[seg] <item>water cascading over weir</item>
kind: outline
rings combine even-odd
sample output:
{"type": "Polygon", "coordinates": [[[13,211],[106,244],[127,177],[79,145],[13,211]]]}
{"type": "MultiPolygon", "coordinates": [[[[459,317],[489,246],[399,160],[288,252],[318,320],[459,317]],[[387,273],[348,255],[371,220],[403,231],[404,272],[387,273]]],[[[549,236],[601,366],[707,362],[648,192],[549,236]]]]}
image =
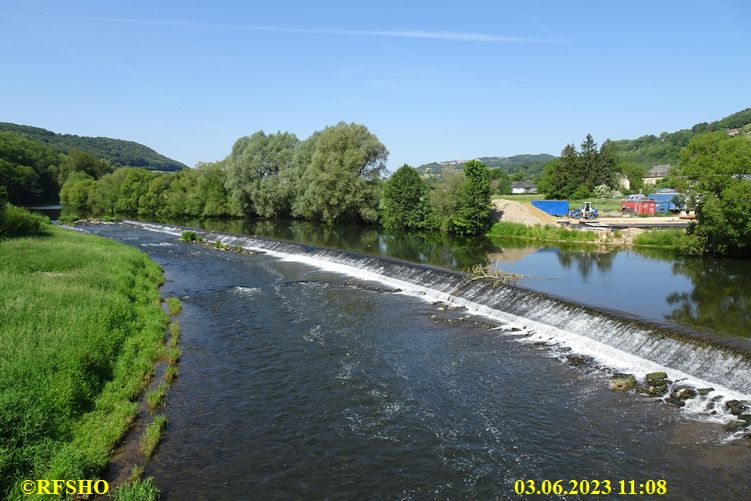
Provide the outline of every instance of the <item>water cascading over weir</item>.
{"type": "MultiPolygon", "coordinates": [[[[305,263],[318,268],[363,280],[383,283],[405,294],[467,308],[468,313],[484,317],[497,324],[499,334],[513,336],[522,342],[545,343],[591,357],[603,366],[622,371],[632,372],[639,376],[655,371],[666,371],[672,380],[715,389],[707,397],[688,402],[686,410],[699,412],[708,399],[723,401],[737,398],[748,399],[751,392],[751,354],[735,347],[720,345],[666,326],[638,320],[616,313],[597,310],[519,287],[481,281],[468,280],[468,274],[398,260],[251,236],[239,236],[191,229],[210,242],[219,240],[223,244],[266,253],[281,259],[305,263]]],[[[125,221],[124,223],[152,231],[178,236],[188,228],[159,224],[125,221]]]]}

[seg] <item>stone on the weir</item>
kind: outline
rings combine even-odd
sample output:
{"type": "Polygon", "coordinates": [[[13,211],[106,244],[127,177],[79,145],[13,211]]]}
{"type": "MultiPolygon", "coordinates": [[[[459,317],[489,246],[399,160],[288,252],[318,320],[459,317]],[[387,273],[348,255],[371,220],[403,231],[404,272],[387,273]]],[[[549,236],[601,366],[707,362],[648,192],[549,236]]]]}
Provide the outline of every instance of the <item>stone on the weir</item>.
{"type": "Polygon", "coordinates": [[[614,391],[626,392],[635,388],[636,388],[637,382],[635,376],[632,374],[617,373],[612,376],[610,383],[610,389],[614,391]]]}

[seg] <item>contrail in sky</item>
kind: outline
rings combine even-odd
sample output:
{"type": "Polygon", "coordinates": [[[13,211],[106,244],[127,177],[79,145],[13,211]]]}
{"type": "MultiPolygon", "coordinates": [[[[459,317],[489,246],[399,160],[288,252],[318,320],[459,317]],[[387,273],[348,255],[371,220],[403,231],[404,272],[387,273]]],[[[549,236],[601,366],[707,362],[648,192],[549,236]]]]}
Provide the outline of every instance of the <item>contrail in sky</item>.
{"type": "Polygon", "coordinates": [[[502,44],[533,44],[562,43],[563,39],[546,38],[512,37],[478,33],[445,31],[404,30],[330,30],[250,25],[233,25],[175,20],[160,20],[129,18],[105,18],[101,21],[131,24],[196,28],[225,29],[245,31],[291,33],[322,35],[332,35],[382,37],[441,40],[448,41],[502,44]]]}

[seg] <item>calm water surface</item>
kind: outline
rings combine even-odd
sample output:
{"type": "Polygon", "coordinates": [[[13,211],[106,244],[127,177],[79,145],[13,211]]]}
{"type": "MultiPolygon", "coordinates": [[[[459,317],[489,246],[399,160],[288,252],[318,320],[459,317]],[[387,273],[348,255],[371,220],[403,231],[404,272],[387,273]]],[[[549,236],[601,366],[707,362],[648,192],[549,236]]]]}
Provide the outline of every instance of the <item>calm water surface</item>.
{"type": "MultiPolygon", "coordinates": [[[[416,298],[382,291],[382,287],[269,256],[226,253],[178,242],[173,237],[118,225],[90,226],[90,230],[142,248],[166,270],[163,294],[183,297],[181,372],[164,411],[170,420],[165,437],[146,469],[169,499],[298,499],[302,498],[517,499],[512,487],[516,479],[556,479],[667,480],[669,499],[747,499],[751,488],[751,439],[725,443],[722,425],[693,421],[668,406],[646,398],[610,392],[602,372],[573,369],[545,351],[471,322],[432,323],[437,307],[416,298]]],[[[533,250],[504,266],[525,262],[541,274],[566,270],[578,280],[590,280],[605,288],[606,280],[595,263],[585,278],[575,258],[567,267],[553,251],[533,250]],[[534,264],[534,259],[562,263],[557,271],[534,264]]],[[[643,262],[657,270],[662,262],[629,253],[613,255],[613,265],[643,262]]],[[[565,292],[562,282],[572,278],[535,282],[565,292]]],[[[675,287],[692,288],[691,279],[675,287]]]]}

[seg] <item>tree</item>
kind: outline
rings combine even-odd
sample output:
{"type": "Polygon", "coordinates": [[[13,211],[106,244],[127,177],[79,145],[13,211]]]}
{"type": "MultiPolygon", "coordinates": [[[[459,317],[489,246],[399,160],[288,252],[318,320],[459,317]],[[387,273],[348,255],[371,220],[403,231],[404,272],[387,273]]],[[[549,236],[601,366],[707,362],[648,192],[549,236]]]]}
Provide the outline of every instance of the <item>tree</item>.
{"type": "Polygon", "coordinates": [[[9,132],[0,132],[0,186],[4,186],[10,203],[15,204],[24,204],[56,200],[59,187],[54,179],[60,160],[59,155],[43,144],[9,132]]]}
{"type": "Polygon", "coordinates": [[[60,200],[61,204],[71,207],[79,211],[87,211],[89,208],[89,199],[90,193],[96,183],[90,176],[83,172],[79,171],[73,173],[68,176],[67,181],[63,185],[60,192],[60,200]]]}
{"type": "Polygon", "coordinates": [[[466,178],[463,172],[449,172],[442,176],[440,181],[432,190],[430,197],[433,219],[440,228],[445,231],[449,229],[452,217],[457,213],[459,205],[460,196],[460,192],[466,178]]]}
{"type": "Polygon", "coordinates": [[[109,162],[98,158],[88,153],[73,149],[63,159],[58,170],[57,179],[58,184],[62,186],[71,174],[75,172],[82,172],[94,179],[100,179],[103,175],[113,172],[113,167],[109,162]]]}
{"type": "Polygon", "coordinates": [[[428,187],[413,167],[406,164],[400,168],[385,182],[381,202],[381,220],[384,227],[387,231],[413,229],[424,229],[430,225],[430,203],[428,195],[428,187]]]}
{"type": "Polygon", "coordinates": [[[503,195],[508,195],[512,193],[511,188],[511,183],[512,181],[508,175],[500,168],[489,169],[489,175],[491,186],[491,191],[503,195]]]}
{"type": "Polygon", "coordinates": [[[486,232],[490,225],[491,200],[488,168],[482,163],[476,159],[466,163],[464,169],[465,179],[459,192],[459,201],[457,213],[452,219],[450,230],[454,233],[462,235],[476,235],[486,232]]]}
{"type": "Polygon", "coordinates": [[[681,153],[681,161],[674,175],[680,189],[689,195],[689,203],[695,206],[698,222],[691,230],[686,250],[697,252],[702,251],[718,255],[751,256],[751,139],[741,136],[729,137],[723,132],[714,132],[695,136],[681,153]]]}
{"type": "Polygon", "coordinates": [[[340,221],[362,222],[376,222],[378,215],[381,177],[388,154],[386,147],[364,125],[341,122],[334,126],[327,127],[317,135],[310,145],[310,162],[303,175],[304,191],[295,204],[294,215],[312,219],[318,219],[329,224],[340,221]]]}
{"type": "Polygon", "coordinates": [[[247,215],[257,215],[267,217],[279,217],[290,213],[294,195],[290,189],[285,172],[294,169],[293,157],[300,140],[293,134],[279,132],[275,134],[266,135],[262,130],[252,135],[238,139],[234,145],[226,164],[227,177],[226,186],[232,196],[247,215]]]}

